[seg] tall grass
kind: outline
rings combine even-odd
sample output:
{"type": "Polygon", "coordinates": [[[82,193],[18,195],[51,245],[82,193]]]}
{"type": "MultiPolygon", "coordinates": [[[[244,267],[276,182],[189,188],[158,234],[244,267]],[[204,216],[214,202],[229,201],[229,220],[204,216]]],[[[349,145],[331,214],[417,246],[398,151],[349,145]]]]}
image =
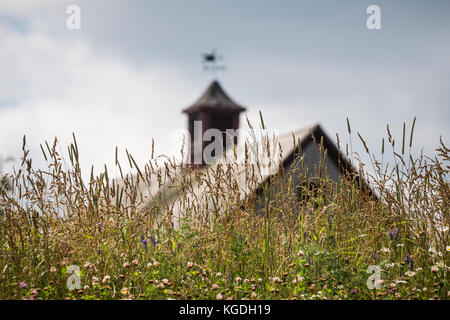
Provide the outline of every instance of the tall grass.
{"type": "MultiPolygon", "coordinates": [[[[52,145],[46,143],[40,147],[48,165],[48,170],[35,170],[24,138],[20,168],[9,175],[10,190],[0,189],[0,299],[259,299],[448,299],[449,225],[449,150],[441,140],[434,159],[422,154],[414,159],[411,154],[414,121],[409,138],[409,153],[406,155],[406,126],[403,130],[401,151],[397,151],[389,126],[387,139],[395,159],[394,164],[384,163],[385,143],[382,139],[382,160],[378,161],[371,153],[363,138],[358,135],[371,161],[372,175],[360,164],[355,172],[346,174],[338,184],[327,177],[326,151],[320,141],[316,142],[322,154],[318,172],[305,173],[301,149],[295,161],[301,165],[290,170],[284,168],[256,193],[249,192],[242,198],[244,187],[236,177],[237,166],[232,164],[211,166],[200,171],[169,158],[161,167],[154,155],[142,169],[126,150],[131,173],[126,173],[115,155],[120,177],[112,177],[106,167],[98,176],[91,171],[90,180],[84,180],[79,161],[80,153],[75,137],[67,149],[68,160],[61,155],[56,138],[52,145]],[[80,266],[81,288],[72,290],[67,287],[69,265],[80,266]],[[368,268],[371,264],[381,267],[379,289],[367,288],[368,268]],[[362,187],[357,178],[370,181],[373,193],[362,187]],[[297,176],[303,184],[293,183],[297,176]]],[[[245,190],[253,190],[257,182],[257,166],[245,165],[245,190]]],[[[347,156],[355,164],[359,156],[351,151],[347,156]]],[[[351,140],[350,124],[347,119],[349,135],[351,140]]]]}

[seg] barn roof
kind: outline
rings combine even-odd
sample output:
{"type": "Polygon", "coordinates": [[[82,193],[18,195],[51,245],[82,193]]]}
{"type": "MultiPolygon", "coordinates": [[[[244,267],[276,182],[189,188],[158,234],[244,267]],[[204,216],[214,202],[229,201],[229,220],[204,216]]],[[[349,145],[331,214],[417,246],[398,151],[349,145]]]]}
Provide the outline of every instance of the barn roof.
{"type": "Polygon", "coordinates": [[[182,111],[185,113],[192,113],[200,110],[206,108],[213,108],[218,110],[233,111],[239,112],[247,110],[242,106],[241,106],[231,99],[227,93],[223,89],[219,82],[216,80],[214,80],[198,100],[194,104],[187,108],[182,111]]]}

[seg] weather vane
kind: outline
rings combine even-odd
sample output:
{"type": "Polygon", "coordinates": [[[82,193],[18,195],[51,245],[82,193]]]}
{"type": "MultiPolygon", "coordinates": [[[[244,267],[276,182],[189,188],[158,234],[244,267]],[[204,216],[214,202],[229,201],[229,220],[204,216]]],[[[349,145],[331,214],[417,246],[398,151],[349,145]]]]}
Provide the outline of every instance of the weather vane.
{"type": "Polygon", "coordinates": [[[218,71],[226,70],[224,65],[219,65],[218,62],[219,60],[223,60],[223,56],[217,54],[217,53],[215,49],[210,53],[206,53],[202,54],[203,58],[203,62],[204,66],[203,67],[204,71],[211,71],[213,75],[214,78],[216,78],[217,72],[218,71]]]}

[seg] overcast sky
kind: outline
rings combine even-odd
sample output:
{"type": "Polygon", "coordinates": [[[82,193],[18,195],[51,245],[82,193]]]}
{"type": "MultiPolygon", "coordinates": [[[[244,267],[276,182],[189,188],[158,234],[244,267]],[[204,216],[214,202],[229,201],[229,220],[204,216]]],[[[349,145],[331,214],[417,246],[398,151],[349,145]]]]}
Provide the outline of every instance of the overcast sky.
{"type": "MultiPolygon", "coordinates": [[[[423,147],[426,153],[432,154],[441,134],[448,145],[450,110],[450,1],[378,0],[319,1],[281,0],[163,0],[159,1],[139,0],[118,1],[114,0],[65,1],[61,0],[15,0],[0,2],[0,156],[14,156],[18,166],[23,134],[27,137],[34,165],[43,166],[39,144],[58,136],[65,150],[73,131],[77,136],[83,166],[113,164],[116,144],[123,151],[126,147],[141,164],[150,158],[152,137],[156,140],[157,153],[172,154],[178,146],[172,135],[177,129],[186,128],[186,117],[180,111],[197,99],[212,80],[212,75],[202,70],[201,53],[216,48],[223,57],[227,69],[218,76],[225,90],[239,103],[247,107],[247,116],[254,121],[258,119],[258,111],[262,110],[267,126],[283,133],[319,122],[332,139],[339,132],[342,144],[348,141],[346,133],[346,117],[350,118],[354,132],[360,132],[374,153],[380,154],[381,140],[388,123],[400,142],[402,122],[406,120],[408,129],[416,115],[415,151],[423,147]],[[81,30],[68,30],[66,26],[68,4],[77,4],[81,9],[81,30]],[[368,30],[366,8],[374,3],[381,8],[381,30],[368,30]]],[[[363,152],[362,145],[357,138],[353,140],[353,151],[363,152]]]]}

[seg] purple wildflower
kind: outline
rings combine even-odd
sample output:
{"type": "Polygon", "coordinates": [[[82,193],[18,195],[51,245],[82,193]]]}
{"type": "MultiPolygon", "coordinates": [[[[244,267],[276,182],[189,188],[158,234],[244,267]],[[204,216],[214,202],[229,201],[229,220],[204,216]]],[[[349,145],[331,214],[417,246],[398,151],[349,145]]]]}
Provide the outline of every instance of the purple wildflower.
{"type": "Polygon", "coordinates": [[[20,281],[19,287],[22,288],[27,288],[28,287],[28,283],[23,281],[21,283],[20,281]]]}
{"type": "Polygon", "coordinates": [[[150,235],[149,238],[150,242],[152,243],[154,247],[158,244],[158,241],[151,236],[153,235],[150,235]]]}
{"type": "Polygon", "coordinates": [[[146,239],[141,235],[140,237],[141,241],[146,249],[147,246],[147,239],[146,239]]]}
{"type": "Polygon", "coordinates": [[[406,255],[404,258],[404,262],[407,264],[409,264],[410,260],[411,259],[409,255],[406,255]]]}
{"type": "Polygon", "coordinates": [[[312,209],[313,208],[311,208],[308,213],[310,215],[312,215],[313,214],[312,209]]]}

